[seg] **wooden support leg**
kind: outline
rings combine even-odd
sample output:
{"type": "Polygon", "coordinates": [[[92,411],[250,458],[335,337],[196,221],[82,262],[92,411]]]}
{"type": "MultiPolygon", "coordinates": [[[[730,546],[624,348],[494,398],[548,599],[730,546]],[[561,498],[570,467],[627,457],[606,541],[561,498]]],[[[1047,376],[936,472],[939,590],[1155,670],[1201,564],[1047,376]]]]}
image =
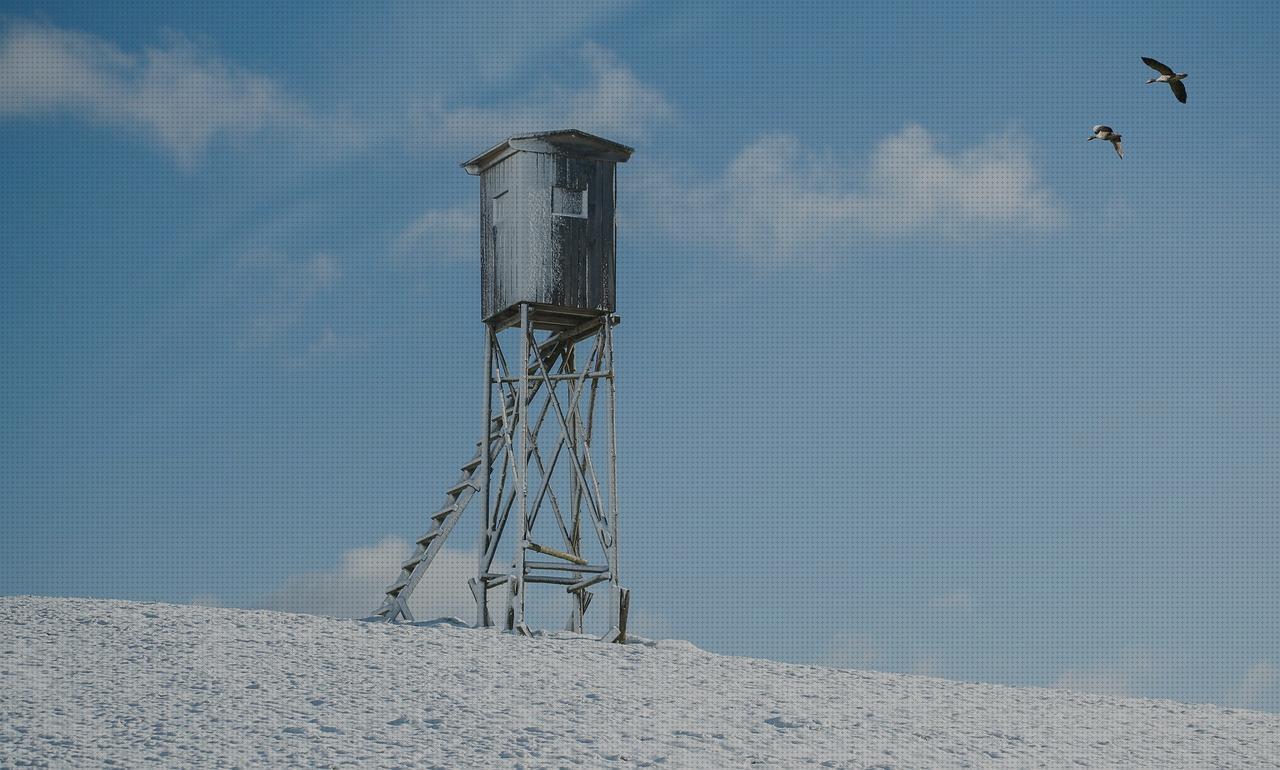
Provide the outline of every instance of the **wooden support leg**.
{"type": "Polygon", "coordinates": [[[529,537],[529,493],[528,474],[532,443],[534,439],[529,422],[529,371],[531,330],[528,304],[520,304],[521,366],[519,377],[519,411],[518,422],[520,430],[517,460],[519,471],[519,529],[513,574],[510,582],[512,607],[508,630],[514,630],[526,635],[524,590],[526,573],[525,558],[529,537]]]}
{"type": "Polygon", "coordinates": [[[513,632],[523,636],[531,636],[531,632],[523,617],[523,599],[521,595],[525,582],[512,579],[507,581],[509,589],[508,594],[507,609],[505,617],[504,631],[513,632]]]}
{"type": "Polygon", "coordinates": [[[590,591],[584,589],[570,594],[572,605],[570,622],[567,630],[571,632],[580,634],[584,632],[584,622],[585,614],[591,602],[593,595],[590,591]]]}
{"type": "Polygon", "coordinates": [[[602,637],[602,641],[613,643],[625,643],[627,636],[627,622],[629,611],[629,589],[613,586],[615,612],[614,625],[609,632],[602,637]]]}
{"type": "Polygon", "coordinates": [[[487,599],[487,591],[483,579],[476,577],[472,577],[468,582],[477,606],[477,616],[476,627],[489,627],[493,625],[488,606],[487,599]]]}

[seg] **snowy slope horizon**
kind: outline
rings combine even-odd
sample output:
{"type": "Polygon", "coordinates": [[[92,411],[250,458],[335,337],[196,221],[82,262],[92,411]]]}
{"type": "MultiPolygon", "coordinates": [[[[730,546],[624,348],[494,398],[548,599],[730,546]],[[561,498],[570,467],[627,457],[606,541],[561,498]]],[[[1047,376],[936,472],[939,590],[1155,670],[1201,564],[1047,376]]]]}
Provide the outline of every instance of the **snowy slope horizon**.
{"type": "Polygon", "coordinates": [[[91,599],[0,596],[0,765],[248,765],[501,767],[636,766],[899,768],[930,767],[1280,767],[1280,715],[1166,701],[1091,695],[1061,690],[964,683],[917,676],[845,670],[716,655],[677,641],[610,646],[564,633],[527,638],[448,625],[392,626],[289,613],[91,599]]]}

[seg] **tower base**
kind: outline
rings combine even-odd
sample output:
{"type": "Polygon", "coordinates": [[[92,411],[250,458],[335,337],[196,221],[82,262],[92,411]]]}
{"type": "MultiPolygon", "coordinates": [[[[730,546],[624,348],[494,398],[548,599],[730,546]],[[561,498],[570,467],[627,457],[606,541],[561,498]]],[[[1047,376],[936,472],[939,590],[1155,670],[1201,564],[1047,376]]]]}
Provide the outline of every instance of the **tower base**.
{"type": "Polygon", "coordinates": [[[626,642],[630,592],[619,581],[616,413],[616,394],[612,329],[620,320],[609,313],[524,304],[494,316],[486,322],[484,433],[474,457],[462,466],[462,477],[448,492],[445,506],[431,517],[435,525],[417,541],[415,553],[405,562],[375,616],[386,621],[414,620],[406,602],[469,503],[478,498],[483,516],[477,573],[468,583],[476,603],[476,626],[489,626],[497,622],[506,630],[527,635],[526,596],[529,585],[561,586],[569,595],[571,608],[564,628],[582,634],[593,598],[592,586],[608,583],[609,603],[605,641],[626,642]],[[500,556],[504,542],[508,545],[509,559],[500,556]],[[584,521],[594,536],[584,536],[584,521]]]}

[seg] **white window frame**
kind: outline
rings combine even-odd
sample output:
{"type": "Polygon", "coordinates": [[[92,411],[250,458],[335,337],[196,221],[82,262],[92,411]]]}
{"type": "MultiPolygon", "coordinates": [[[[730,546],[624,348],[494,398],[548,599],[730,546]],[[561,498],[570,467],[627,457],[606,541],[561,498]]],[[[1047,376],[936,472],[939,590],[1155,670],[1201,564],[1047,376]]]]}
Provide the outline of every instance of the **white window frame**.
{"type": "Polygon", "coordinates": [[[552,189],[552,214],[556,216],[585,219],[589,218],[588,203],[588,188],[585,187],[581,190],[573,190],[569,188],[557,185],[552,189]],[[581,196],[581,213],[579,214],[561,211],[556,211],[556,196],[558,190],[564,193],[575,193],[581,196]]]}

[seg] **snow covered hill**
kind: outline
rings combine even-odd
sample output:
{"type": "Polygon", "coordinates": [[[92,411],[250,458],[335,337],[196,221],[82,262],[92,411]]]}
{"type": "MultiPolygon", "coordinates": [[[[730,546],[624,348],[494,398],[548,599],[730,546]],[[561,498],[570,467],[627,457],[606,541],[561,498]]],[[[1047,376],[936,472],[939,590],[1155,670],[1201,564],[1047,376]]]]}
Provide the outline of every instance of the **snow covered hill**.
{"type": "Polygon", "coordinates": [[[919,768],[960,767],[1280,767],[1280,716],[1163,701],[1134,700],[784,664],[714,655],[677,641],[612,646],[569,635],[526,638],[444,625],[425,627],[387,626],[304,615],[117,601],[0,596],[0,766],[85,766],[154,764],[161,767],[231,765],[393,767],[534,767],[589,766],[919,768]]]}

